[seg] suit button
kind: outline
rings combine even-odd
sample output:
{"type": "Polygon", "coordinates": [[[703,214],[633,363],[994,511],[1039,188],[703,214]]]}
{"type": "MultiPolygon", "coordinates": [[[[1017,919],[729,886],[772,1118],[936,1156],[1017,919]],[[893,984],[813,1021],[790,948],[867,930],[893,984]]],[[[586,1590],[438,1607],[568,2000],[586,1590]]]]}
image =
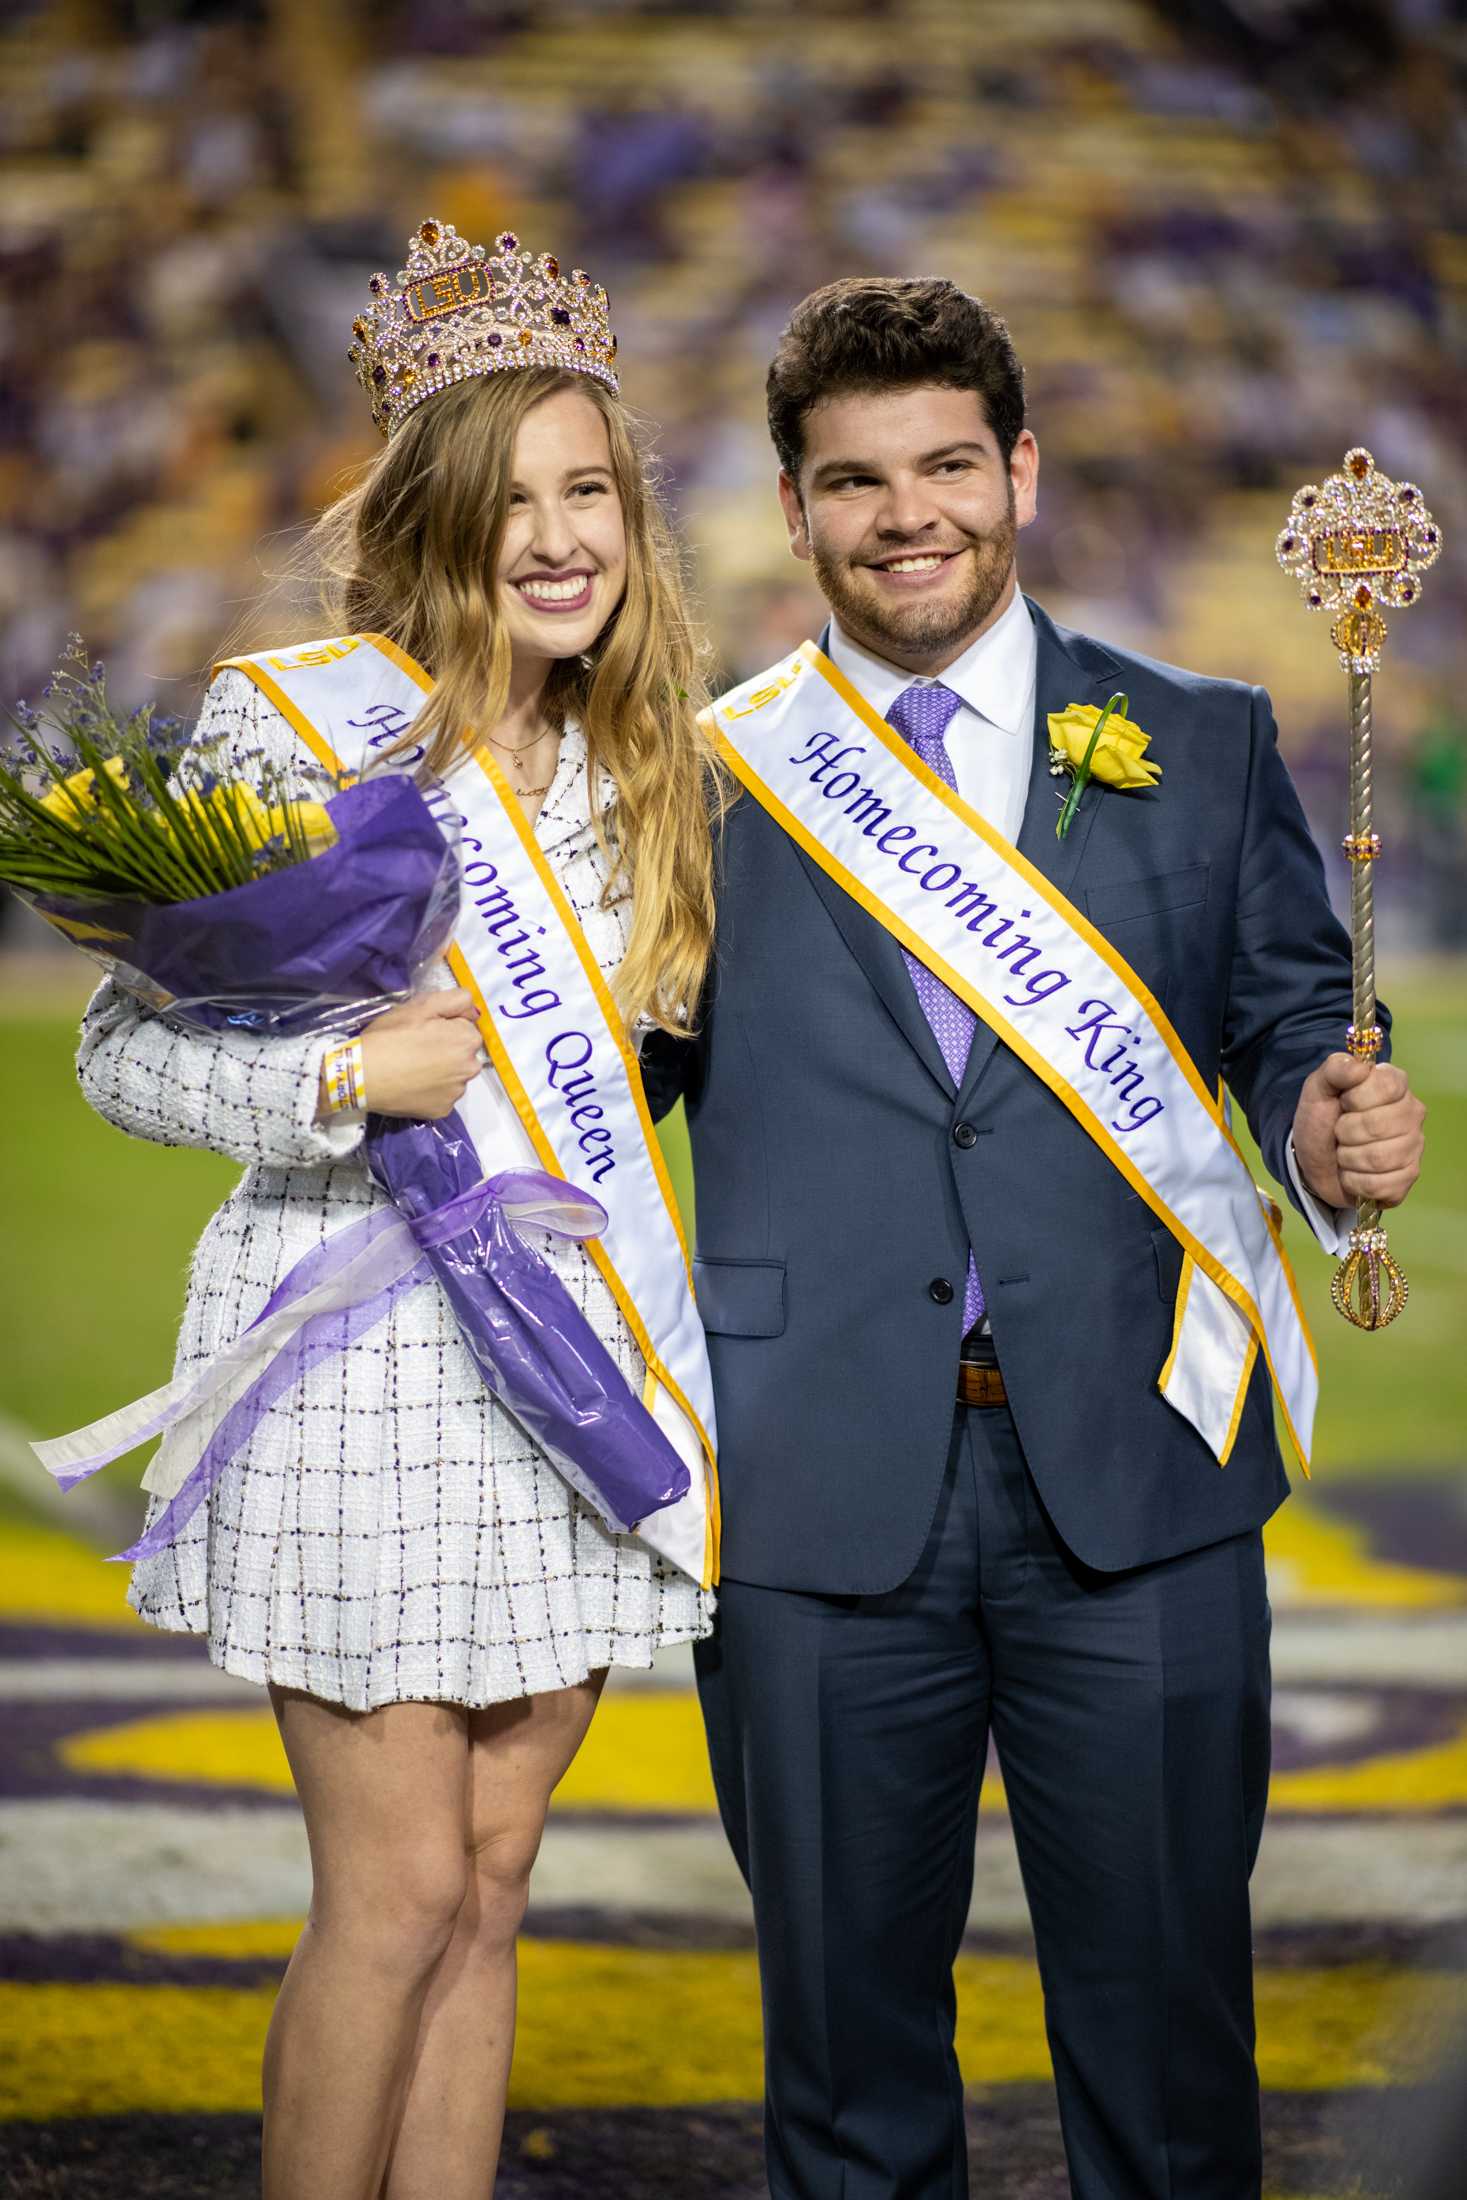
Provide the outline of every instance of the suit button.
{"type": "Polygon", "coordinates": [[[957,1124],[952,1134],[954,1143],[961,1148],[969,1149],[976,1145],[979,1133],[971,1123],[964,1121],[957,1124]]]}
{"type": "Polygon", "coordinates": [[[930,1299],[940,1305],[950,1304],[954,1296],[954,1287],[948,1279],[938,1276],[930,1282],[928,1288],[930,1299]]]}

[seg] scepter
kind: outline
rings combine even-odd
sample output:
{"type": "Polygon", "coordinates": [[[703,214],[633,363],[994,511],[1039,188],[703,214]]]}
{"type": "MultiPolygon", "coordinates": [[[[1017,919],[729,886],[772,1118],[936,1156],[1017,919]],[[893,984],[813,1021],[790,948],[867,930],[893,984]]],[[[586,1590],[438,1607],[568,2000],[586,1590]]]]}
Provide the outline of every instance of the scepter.
{"type": "MultiPolygon", "coordinates": [[[[1374,1061],[1384,1040],[1377,1016],[1372,873],[1383,843],[1373,824],[1372,681],[1388,631],[1381,606],[1405,609],[1420,596],[1420,576],[1440,555],[1441,534],[1414,483],[1395,483],[1377,471],[1371,452],[1357,446],[1346,453],[1341,471],[1298,490],[1275,548],[1280,565],[1298,578],[1307,608],[1336,613],[1329,632],[1347,676],[1350,723],[1349,828],[1342,845],[1351,866],[1352,1015],[1345,1046],[1354,1058],[1374,1061]]],[[[1409,1286],[1390,1252],[1378,1202],[1359,1200],[1346,1256],[1332,1279],[1331,1296],[1338,1312],[1359,1329],[1377,1330],[1392,1322],[1405,1306],[1409,1286]]]]}

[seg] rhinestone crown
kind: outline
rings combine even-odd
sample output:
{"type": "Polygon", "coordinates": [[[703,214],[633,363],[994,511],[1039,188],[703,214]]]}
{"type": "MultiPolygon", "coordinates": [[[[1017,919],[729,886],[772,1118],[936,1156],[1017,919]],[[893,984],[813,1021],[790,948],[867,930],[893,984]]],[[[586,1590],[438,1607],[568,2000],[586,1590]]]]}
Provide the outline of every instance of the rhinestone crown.
{"type": "Polygon", "coordinates": [[[381,272],[370,278],[371,301],[353,325],[353,342],[347,355],[371,404],[373,420],[387,439],[425,398],[458,381],[516,368],[551,367],[592,375],[616,393],[616,339],[610,327],[607,291],[578,268],[565,275],[553,254],[532,255],[509,230],[498,235],[493,252],[466,243],[449,224],[426,219],[409,240],[407,263],[394,282],[381,272]]]}

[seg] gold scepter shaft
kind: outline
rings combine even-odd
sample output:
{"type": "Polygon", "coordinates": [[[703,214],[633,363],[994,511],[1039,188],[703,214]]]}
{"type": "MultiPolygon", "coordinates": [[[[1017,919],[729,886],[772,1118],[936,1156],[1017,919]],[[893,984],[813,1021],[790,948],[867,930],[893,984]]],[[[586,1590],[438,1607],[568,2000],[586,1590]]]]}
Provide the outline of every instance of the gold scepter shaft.
{"type": "MultiPolygon", "coordinates": [[[[1350,713],[1349,828],[1344,847],[1351,866],[1352,1015],[1346,1049],[1358,1058],[1374,1058],[1384,1038],[1377,1021],[1373,900],[1374,864],[1382,844],[1373,829],[1373,672],[1350,669],[1347,675],[1350,713]]],[[[1360,1200],[1348,1253],[1332,1281],[1332,1297],[1338,1311],[1354,1324],[1370,1329],[1386,1326],[1405,1305],[1409,1286],[1389,1250],[1377,1202],[1360,1200]]]]}
{"type": "MultiPolygon", "coordinates": [[[[1374,1061],[1384,1043],[1377,1012],[1372,874],[1382,848],[1373,817],[1373,677],[1388,630],[1379,605],[1405,609],[1419,598],[1421,575],[1440,555],[1441,534],[1414,483],[1394,483],[1377,471],[1370,451],[1358,446],[1346,453],[1341,471],[1298,491],[1275,548],[1279,564],[1298,578],[1307,608],[1336,612],[1330,632],[1347,675],[1350,719],[1349,828],[1342,845],[1351,866],[1352,1014],[1345,1047],[1355,1058],[1374,1061]]],[[[1390,1253],[1378,1203],[1361,1200],[1345,1257],[1331,1282],[1332,1301],[1343,1317],[1362,1329],[1380,1330],[1396,1318],[1409,1297],[1406,1279],[1390,1253]]]]}

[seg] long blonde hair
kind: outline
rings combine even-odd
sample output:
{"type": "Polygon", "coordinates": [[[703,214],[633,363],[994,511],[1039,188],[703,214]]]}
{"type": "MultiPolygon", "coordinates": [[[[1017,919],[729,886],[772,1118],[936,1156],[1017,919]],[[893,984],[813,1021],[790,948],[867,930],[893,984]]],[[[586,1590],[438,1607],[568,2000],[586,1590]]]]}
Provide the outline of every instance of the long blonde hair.
{"type": "Polygon", "coordinates": [[[712,949],[714,918],[714,833],[731,800],[731,784],[698,717],[706,700],[701,645],[690,614],[679,553],[628,412],[598,381],[554,369],[520,369],[460,382],[417,409],[354,486],[329,506],[308,535],[302,553],[333,631],[385,633],[435,677],[436,687],[413,724],[411,739],[426,743],[425,769],[441,773],[461,754],[470,729],[497,724],[510,692],[510,642],[496,613],[495,578],[509,507],[512,455],[518,427],[533,405],[562,388],[579,389],[604,417],[627,540],[626,586],[621,602],[585,657],[553,664],[544,699],[552,720],[577,720],[586,738],[593,827],[610,865],[605,903],[631,896],[631,930],[614,989],[629,1026],[642,1013],[668,1031],[686,1033],[696,1010],[712,949]],[[598,796],[603,767],[617,791],[610,823],[598,796]]]}

